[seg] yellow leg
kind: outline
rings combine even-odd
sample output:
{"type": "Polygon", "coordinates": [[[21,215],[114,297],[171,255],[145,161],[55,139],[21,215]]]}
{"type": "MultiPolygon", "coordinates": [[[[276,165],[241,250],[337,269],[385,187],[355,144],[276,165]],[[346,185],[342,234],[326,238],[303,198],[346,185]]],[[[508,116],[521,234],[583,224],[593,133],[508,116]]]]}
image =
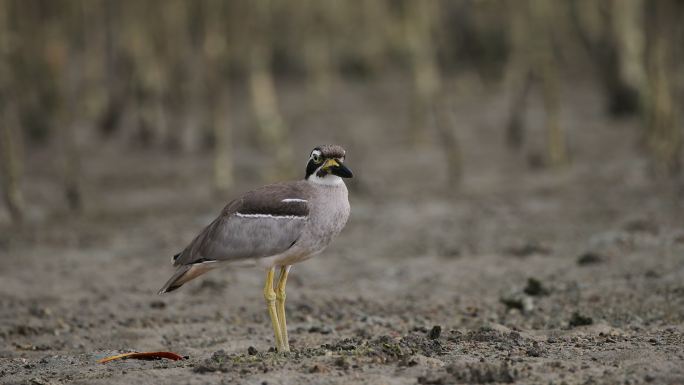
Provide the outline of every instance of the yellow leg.
{"type": "Polygon", "coordinates": [[[286,321],[285,307],[285,303],[286,295],[285,288],[289,271],[292,266],[282,266],[280,270],[279,282],[278,282],[276,294],[277,304],[277,315],[280,322],[280,329],[282,338],[283,346],[283,351],[287,352],[290,351],[286,321]]]}
{"type": "Polygon", "coordinates": [[[282,351],[283,349],[281,330],[279,324],[278,316],[276,309],[276,294],[273,287],[274,273],[275,268],[271,267],[267,273],[266,282],[264,288],[264,297],[266,301],[268,308],[269,313],[274,331],[276,343],[276,347],[278,351],[282,351]]]}

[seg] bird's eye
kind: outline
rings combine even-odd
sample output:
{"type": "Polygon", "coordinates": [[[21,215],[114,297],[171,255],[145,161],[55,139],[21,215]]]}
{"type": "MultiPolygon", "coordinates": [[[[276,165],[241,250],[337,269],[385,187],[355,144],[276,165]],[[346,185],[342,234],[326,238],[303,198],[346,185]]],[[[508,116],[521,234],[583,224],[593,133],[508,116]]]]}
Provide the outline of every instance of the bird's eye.
{"type": "Polygon", "coordinates": [[[320,163],[322,159],[320,154],[316,153],[313,153],[311,157],[315,164],[316,163],[320,163]]]}

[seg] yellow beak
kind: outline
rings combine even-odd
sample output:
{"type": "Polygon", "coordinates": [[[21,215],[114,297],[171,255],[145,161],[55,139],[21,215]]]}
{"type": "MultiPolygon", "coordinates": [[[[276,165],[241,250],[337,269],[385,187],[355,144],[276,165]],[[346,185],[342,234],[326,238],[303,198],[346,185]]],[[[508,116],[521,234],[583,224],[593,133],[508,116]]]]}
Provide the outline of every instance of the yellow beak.
{"type": "Polygon", "coordinates": [[[327,159],[322,167],[323,170],[326,170],[331,167],[338,166],[339,166],[339,163],[334,159],[327,159]]]}

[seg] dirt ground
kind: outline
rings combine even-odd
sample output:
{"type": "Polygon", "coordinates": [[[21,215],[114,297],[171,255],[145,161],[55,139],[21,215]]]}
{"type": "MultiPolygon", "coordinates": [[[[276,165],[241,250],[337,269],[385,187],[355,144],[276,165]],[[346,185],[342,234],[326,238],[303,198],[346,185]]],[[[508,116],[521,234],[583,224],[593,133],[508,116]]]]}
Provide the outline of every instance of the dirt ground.
{"type": "MultiPolygon", "coordinates": [[[[211,157],[131,148],[115,143],[87,152],[85,167],[86,210],[80,218],[66,214],[55,190],[57,163],[48,149],[34,152],[28,165],[27,200],[33,203],[29,224],[20,229],[0,226],[0,384],[233,384],[441,384],[464,383],[616,384],[683,384],[684,380],[684,207],[681,186],[649,178],[647,163],[639,154],[636,121],[612,121],[603,116],[600,98],[588,89],[566,94],[562,120],[569,133],[573,165],[558,172],[535,167],[543,135],[538,126],[543,115],[533,103],[529,141],[521,153],[507,151],[502,142],[505,99],[482,88],[454,101],[454,117],[463,146],[465,177],[461,191],[445,191],[444,155],[434,143],[413,149],[406,141],[407,92],[403,85],[389,82],[375,86],[347,85],[326,106],[309,106],[301,89],[285,91],[284,112],[291,124],[302,169],[310,148],[319,143],[336,142],[348,147],[348,163],[357,176],[350,184],[351,218],[344,232],[321,256],[294,267],[288,287],[288,320],[293,353],[273,353],[273,336],[262,296],[263,271],[247,268],[213,271],[166,296],[155,294],[172,272],[170,260],[217,213],[228,199],[211,193],[211,157]],[[101,357],[131,351],[171,350],[189,358],[181,362],[122,360],[98,365],[101,357]]],[[[256,172],[267,165],[268,156],[246,147],[237,147],[238,186],[233,194],[260,185],[256,172]]],[[[236,127],[245,126],[247,108],[235,97],[236,127]]],[[[248,137],[239,132],[236,144],[248,137]]]]}

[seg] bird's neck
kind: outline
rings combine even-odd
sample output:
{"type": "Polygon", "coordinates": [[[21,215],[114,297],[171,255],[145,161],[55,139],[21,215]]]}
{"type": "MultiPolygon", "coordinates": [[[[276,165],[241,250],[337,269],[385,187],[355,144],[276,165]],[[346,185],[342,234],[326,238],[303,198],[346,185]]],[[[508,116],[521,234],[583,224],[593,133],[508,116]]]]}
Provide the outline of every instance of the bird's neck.
{"type": "Polygon", "coordinates": [[[344,182],[342,178],[338,176],[332,174],[328,174],[323,177],[319,177],[314,173],[307,178],[308,182],[318,185],[331,186],[337,186],[344,185],[344,182]]]}

